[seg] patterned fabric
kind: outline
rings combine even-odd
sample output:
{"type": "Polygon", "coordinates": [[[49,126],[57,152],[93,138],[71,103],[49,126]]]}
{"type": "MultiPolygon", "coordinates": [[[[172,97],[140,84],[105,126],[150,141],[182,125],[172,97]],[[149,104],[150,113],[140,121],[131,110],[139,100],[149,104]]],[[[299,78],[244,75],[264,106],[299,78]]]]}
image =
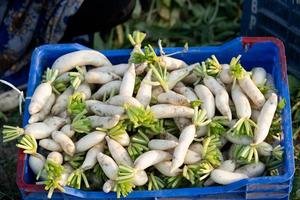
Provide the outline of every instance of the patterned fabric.
{"type": "Polygon", "coordinates": [[[68,22],[68,18],[76,13],[76,12],[80,7],[84,0],[0,0],[0,72],[3,72],[10,67],[10,71],[16,71],[29,64],[31,54],[34,48],[45,43],[57,43],[62,38],[68,22]]]}

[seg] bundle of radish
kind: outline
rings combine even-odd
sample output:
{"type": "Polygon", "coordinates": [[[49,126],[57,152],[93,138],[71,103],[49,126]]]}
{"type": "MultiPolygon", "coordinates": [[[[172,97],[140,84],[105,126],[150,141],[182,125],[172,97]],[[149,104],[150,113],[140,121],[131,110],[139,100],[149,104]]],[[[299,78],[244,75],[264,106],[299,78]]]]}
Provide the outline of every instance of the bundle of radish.
{"type": "Polygon", "coordinates": [[[159,40],[160,55],[148,44],[143,50],[141,46],[146,34],[137,31],[128,37],[134,48],[127,63],[114,65],[102,54],[93,50],[82,50],[63,55],[54,62],[51,70],[47,69],[45,81],[35,89],[29,107],[30,118],[28,125],[23,128],[4,125],[2,141],[6,142],[19,138],[17,146],[29,155],[29,166],[37,176],[38,184],[44,184],[50,198],[56,188],[63,192],[66,185],[77,189],[102,190],[106,192],[115,191],[118,197],[127,195],[136,188],[147,190],[157,190],[167,188],[207,186],[214,184],[227,184],[247,178],[263,175],[277,175],[284,151],[281,145],[280,110],[284,105],[283,101],[279,102],[269,74],[261,68],[253,68],[251,73],[247,72],[240,63],[241,56],[232,59],[229,64],[220,64],[215,55],[205,61],[189,64],[171,56],[185,53],[187,48],[166,56],[159,40]]]}

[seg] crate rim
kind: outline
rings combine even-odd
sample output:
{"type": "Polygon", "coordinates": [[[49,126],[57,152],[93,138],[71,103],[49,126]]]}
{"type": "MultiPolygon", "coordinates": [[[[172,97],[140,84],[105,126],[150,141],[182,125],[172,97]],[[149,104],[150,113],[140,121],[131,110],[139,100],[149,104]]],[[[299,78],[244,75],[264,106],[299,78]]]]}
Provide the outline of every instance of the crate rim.
{"type": "MultiPolygon", "coordinates": [[[[156,197],[154,196],[165,197],[163,193],[167,193],[168,197],[177,195],[178,194],[182,195],[186,193],[190,194],[192,192],[194,196],[198,194],[215,194],[225,192],[221,188],[227,191],[232,191],[237,190],[243,187],[247,187],[248,184],[260,184],[281,183],[292,179],[294,172],[294,162],[293,145],[287,147],[286,152],[288,156],[292,156],[292,159],[287,159],[287,170],[283,175],[277,176],[266,176],[241,180],[227,185],[222,186],[202,187],[204,188],[196,187],[188,188],[168,189],[149,191],[147,193],[143,193],[143,197],[156,197]],[[160,195],[154,195],[158,193],[160,195]]],[[[190,47],[188,51],[191,51],[208,48],[225,48],[232,43],[241,42],[244,49],[251,48],[252,45],[256,43],[267,42],[273,43],[278,49],[280,66],[283,79],[286,85],[287,94],[289,94],[287,75],[287,67],[284,46],[282,41],[274,37],[238,37],[234,39],[218,46],[200,46],[190,47]]],[[[31,184],[24,182],[24,169],[26,156],[20,149],[18,153],[17,174],[16,182],[20,190],[27,192],[45,192],[45,191],[42,185],[31,184]]],[[[66,47],[67,46],[71,47],[75,50],[90,49],[77,43],[70,43],[66,44],[47,44],[36,47],[31,57],[32,59],[31,64],[39,64],[39,60],[37,57],[44,54],[44,51],[51,49],[52,51],[56,48],[66,47]]],[[[65,194],[74,195],[78,197],[85,198],[87,193],[101,194],[103,198],[114,198],[116,193],[112,192],[107,194],[101,191],[82,191],[78,193],[76,189],[65,186],[65,194]]],[[[129,49],[117,49],[115,50],[101,50],[102,53],[128,53],[129,49]]],[[[290,102],[289,95],[287,101],[286,108],[288,111],[287,121],[291,124],[290,107],[290,102]]],[[[129,198],[135,198],[140,197],[139,194],[145,191],[135,191],[128,195],[129,198]]],[[[291,127],[286,130],[285,140],[292,140],[291,127]]],[[[177,50],[181,47],[171,47],[164,49],[167,51],[177,50]]],[[[30,87],[28,87],[27,93],[30,92],[30,87]]],[[[23,121],[23,126],[27,124],[27,123],[23,121]]],[[[29,81],[31,80],[31,76],[29,76],[29,81]]],[[[28,99],[25,103],[29,103],[28,99]]],[[[30,72],[32,70],[30,65],[30,72]]]]}

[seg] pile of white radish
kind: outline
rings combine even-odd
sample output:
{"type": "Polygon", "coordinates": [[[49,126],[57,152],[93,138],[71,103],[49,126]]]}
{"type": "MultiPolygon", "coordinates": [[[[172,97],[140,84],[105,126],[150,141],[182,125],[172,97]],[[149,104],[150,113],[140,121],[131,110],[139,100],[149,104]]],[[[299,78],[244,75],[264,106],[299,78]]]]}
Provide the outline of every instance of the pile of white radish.
{"type": "MultiPolygon", "coordinates": [[[[29,155],[29,166],[37,176],[37,184],[44,184],[50,198],[56,188],[63,192],[65,185],[79,189],[102,190],[107,193],[115,191],[118,197],[127,195],[134,189],[155,190],[170,188],[207,186],[217,184],[228,184],[244,179],[265,175],[278,175],[283,153],[281,145],[280,110],[285,106],[283,102],[278,103],[278,97],[275,92],[273,81],[263,68],[257,67],[248,72],[240,65],[240,56],[233,58],[229,64],[220,64],[214,54],[205,61],[189,64],[182,60],[164,54],[161,47],[161,52],[158,56],[149,44],[142,50],[141,44],[146,35],[140,32],[135,32],[128,37],[134,47],[128,62],[114,65],[102,54],[93,50],[82,50],[69,53],[57,58],[50,69],[47,69],[45,80],[36,88],[29,106],[30,119],[27,126],[23,128],[7,126],[3,129],[4,142],[19,138],[17,146],[29,155]]],[[[185,51],[175,53],[185,54],[185,51]]]]}

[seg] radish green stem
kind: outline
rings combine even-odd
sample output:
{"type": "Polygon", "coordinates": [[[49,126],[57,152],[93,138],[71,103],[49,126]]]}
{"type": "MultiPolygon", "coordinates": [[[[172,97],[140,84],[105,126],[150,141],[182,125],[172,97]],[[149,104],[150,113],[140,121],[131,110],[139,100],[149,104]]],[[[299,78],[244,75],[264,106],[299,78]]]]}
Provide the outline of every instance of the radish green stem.
{"type": "Polygon", "coordinates": [[[69,72],[68,75],[70,79],[70,82],[74,89],[77,89],[84,79],[84,77],[85,71],[81,68],[77,66],[76,68],[78,72],[69,72]]]}
{"type": "Polygon", "coordinates": [[[148,189],[149,190],[159,190],[164,188],[165,186],[165,184],[163,180],[157,176],[154,175],[154,172],[151,172],[149,176],[148,189]]]}
{"type": "Polygon", "coordinates": [[[126,197],[133,189],[135,187],[132,182],[133,182],[134,178],[134,173],[135,173],[134,169],[128,166],[120,165],[119,168],[118,172],[118,176],[116,180],[116,184],[114,189],[117,193],[117,198],[120,198],[121,196],[126,197]]]}
{"type": "Polygon", "coordinates": [[[24,134],[24,129],[17,126],[15,127],[7,125],[5,125],[4,124],[2,133],[3,135],[3,143],[8,142],[15,139],[24,134]]]}
{"type": "Polygon", "coordinates": [[[69,177],[68,176],[67,185],[68,185],[77,189],[80,189],[81,187],[81,185],[82,179],[85,185],[87,189],[88,188],[90,187],[86,176],[83,169],[79,168],[80,169],[77,169],[73,172],[71,173],[69,177]]]}
{"type": "Polygon", "coordinates": [[[72,126],[73,130],[74,130],[79,133],[86,133],[90,132],[91,128],[92,130],[92,125],[90,120],[86,118],[85,114],[88,112],[85,110],[84,111],[76,115],[74,119],[73,118],[72,126]]]}
{"type": "Polygon", "coordinates": [[[77,92],[70,96],[68,100],[67,110],[70,115],[77,115],[85,111],[86,109],[86,105],[84,99],[85,101],[85,96],[84,94],[80,92],[77,92]]]}
{"type": "Polygon", "coordinates": [[[208,75],[212,76],[216,76],[221,72],[222,68],[221,64],[220,64],[215,55],[212,55],[210,59],[209,57],[205,62],[206,66],[207,66],[207,70],[206,71],[208,75]]]}
{"type": "Polygon", "coordinates": [[[36,140],[33,136],[29,135],[24,135],[17,145],[15,145],[19,148],[24,149],[24,153],[33,155],[37,153],[37,145],[38,147],[36,140]]]}

